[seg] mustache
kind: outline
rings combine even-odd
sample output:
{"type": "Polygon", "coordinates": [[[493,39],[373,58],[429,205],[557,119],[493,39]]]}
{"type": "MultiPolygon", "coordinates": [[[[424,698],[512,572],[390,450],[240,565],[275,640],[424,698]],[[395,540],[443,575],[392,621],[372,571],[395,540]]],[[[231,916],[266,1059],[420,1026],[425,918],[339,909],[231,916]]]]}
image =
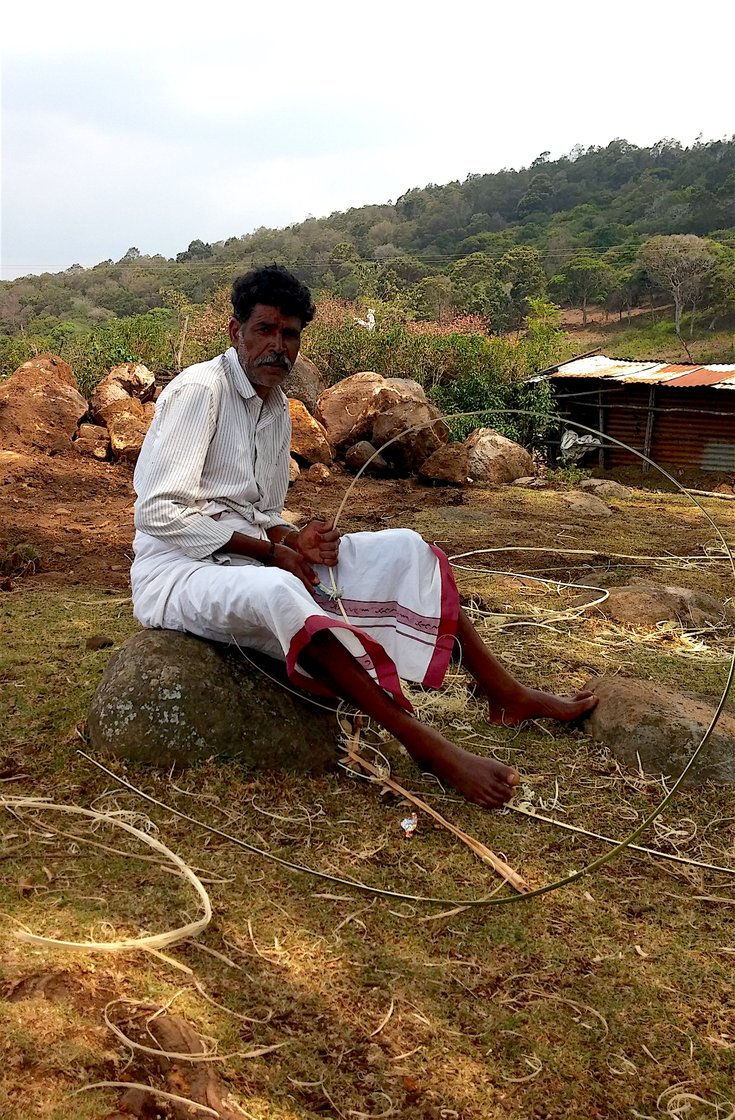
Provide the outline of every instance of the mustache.
{"type": "Polygon", "coordinates": [[[270,366],[283,369],[287,372],[291,371],[293,363],[284,355],[271,354],[273,355],[265,355],[254,362],[254,368],[258,368],[262,366],[270,366]]]}

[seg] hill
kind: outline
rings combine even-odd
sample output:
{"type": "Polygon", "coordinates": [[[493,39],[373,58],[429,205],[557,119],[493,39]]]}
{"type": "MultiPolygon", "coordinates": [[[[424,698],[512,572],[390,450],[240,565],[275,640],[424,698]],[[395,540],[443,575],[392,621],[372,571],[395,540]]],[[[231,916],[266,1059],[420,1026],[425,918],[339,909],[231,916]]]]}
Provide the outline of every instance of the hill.
{"type": "Polygon", "coordinates": [[[198,304],[251,264],[275,259],[287,265],[314,288],[350,299],[395,299],[398,295],[418,318],[441,320],[456,312],[484,314],[497,331],[518,325],[527,296],[551,294],[557,301],[579,305],[600,296],[619,306],[639,302],[647,288],[635,268],[640,245],[655,235],[691,235],[710,239],[731,267],[735,232],[735,140],[698,143],[688,148],[671,139],[643,149],[618,138],[604,147],[576,149],[554,162],[543,152],[528,168],[470,175],[463,181],[410,189],[394,202],[362,207],[307,220],[284,229],[262,229],[212,245],[196,239],[174,259],[143,255],[133,246],[120,261],[106,260],[89,269],[73,264],[65,273],[31,276],[0,284],[0,326],[5,334],[67,332],[170,305],[175,292],[198,304]]]}

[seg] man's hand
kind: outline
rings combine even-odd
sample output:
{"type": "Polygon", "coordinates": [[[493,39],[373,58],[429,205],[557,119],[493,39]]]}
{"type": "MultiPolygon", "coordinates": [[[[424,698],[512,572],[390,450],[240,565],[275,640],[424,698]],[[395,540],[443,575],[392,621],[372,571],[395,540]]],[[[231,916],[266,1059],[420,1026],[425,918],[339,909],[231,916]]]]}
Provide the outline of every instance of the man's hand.
{"type": "Polygon", "coordinates": [[[303,582],[310,593],[319,582],[319,578],[305,558],[296,549],[282,543],[277,543],[274,548],[270,566],[277,567],[294,575],[303,582]]]}
{"type": "Polygon", "coordinates": [[[331,522],[321,521],[311,521],[299,531],[293,543],[295,549],[307,563],[319,563],[331,567],[337,565],[338,559],[340,533],[332,527],[331,522]]]}

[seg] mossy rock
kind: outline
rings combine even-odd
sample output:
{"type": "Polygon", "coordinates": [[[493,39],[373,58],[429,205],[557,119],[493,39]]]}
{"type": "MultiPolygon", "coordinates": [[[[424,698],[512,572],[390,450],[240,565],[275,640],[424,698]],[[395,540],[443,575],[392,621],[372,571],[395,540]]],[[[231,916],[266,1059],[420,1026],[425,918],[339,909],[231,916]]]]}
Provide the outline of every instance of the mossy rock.
{"type": "Polygon", "coordinates": [[[88,722],[91,744],[96,750],[111,752],[123,759],[165,767],[184,766],[212,757],[240,758],[245,768],[320,773],[334,767],[338,754],[338,730],[336,717],[285,688],[285,666],[251,650],[246,655],[260,667],[255,667],[234,647],[224,646],[170,630],[144,630],[131,637],[110,661],[91,703],[88,722]]]}
{"type": "MultiPolygon", "coordinates": [[[[589,680],[583,687],[597,693],[600,702],[584,721],[584,731],[608,747],[614,756],[634,770],[641,768],[648,774],[678,778],[713,720],[716,705],[707,698],[677,691],[657,683],[612,676],[600,676],[589,680]]],[[[685,782],[690,785],[707,781],[727,785],[735,783],[735,716],[723,712],[685,782]]]]}

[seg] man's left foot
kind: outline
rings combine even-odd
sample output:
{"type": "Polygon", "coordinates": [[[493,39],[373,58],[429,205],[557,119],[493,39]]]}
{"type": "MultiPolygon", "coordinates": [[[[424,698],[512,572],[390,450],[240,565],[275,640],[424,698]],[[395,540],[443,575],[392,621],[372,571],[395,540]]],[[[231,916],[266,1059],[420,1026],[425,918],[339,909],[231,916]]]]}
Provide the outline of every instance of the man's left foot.
{"type": "Polygon", "coordinates": [[[522,689],[517,696],[503,701],[490,699],[489,704],[490,723],[508,726],[517,724],[526,720],[541,718],[548,718],[563,722],[574,722],[585,717],[597,706],[598,698],[593,692],[583,691],[569,697],[563,697],[533,689],[522,689]]]}

